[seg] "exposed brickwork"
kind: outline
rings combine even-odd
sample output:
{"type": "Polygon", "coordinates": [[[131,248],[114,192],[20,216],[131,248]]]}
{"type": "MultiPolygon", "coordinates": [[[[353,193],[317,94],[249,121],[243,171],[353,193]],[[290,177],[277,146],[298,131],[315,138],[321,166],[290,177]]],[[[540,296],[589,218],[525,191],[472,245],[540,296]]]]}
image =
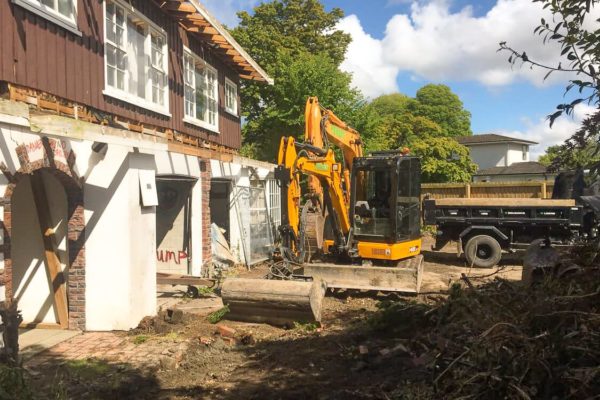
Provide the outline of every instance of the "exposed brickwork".
{"type": "MultiPolygon", "coordinates": [[[[42,138],[44,146],[44,158],[31,163],[24,146],[18,146],[16,150],[20,167],[7,187],[2,200],[4,211],[3,229],[4,233],[4,277],[6,298],[13,297],[11,245],[12,220],[11,205],[12,195],[16,186],[23,176],[44,170],[50,173],[60,181],[65,189],[68,205],[68,214],[69,218],[67,228],[69,260],[67,266],[68,271],[67,282],[67,294],[69,317],[69,329],[85,330],[85,228],[83,198],[83,192],[78,179],[74,174],[71,167],[61,162],[54,160],[48,145],[48,138],[42,138]]],[[[68,156],[73,159],[74,153],[68,156]]]]}
{"type": "Polygon", "coordinates": [[[201,180],[202,202],[202,255],[203,263],[206,264],[210,262],[212,258],[210,228],[211,224],[210,201],[211,177],[211,171],[210,160],[201,160],[201,180]]]}

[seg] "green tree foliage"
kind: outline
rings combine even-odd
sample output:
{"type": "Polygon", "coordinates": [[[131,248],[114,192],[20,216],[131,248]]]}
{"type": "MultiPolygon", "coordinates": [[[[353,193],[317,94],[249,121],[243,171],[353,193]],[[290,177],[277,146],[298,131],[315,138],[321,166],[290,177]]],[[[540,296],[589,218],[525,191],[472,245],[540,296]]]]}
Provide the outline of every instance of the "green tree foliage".
{"type": "Polygon", "coordinates": [[[468,148],[461,145],[452,138],[460,132],[464,135],[470,135],[470,113],[464,109],[460,100],[446,85],[427,85],[417,92],[416,99],[397,93],[378,97],[365,107],[371,120],[370,130],[361,130],[367,151],[409,148],[412,153],[422,158],[423,174],[423,182],[468,182],[477,168],[470,158],[468,148]]]}
{"type": "Polygon", "coordinates": [[[270,161],[275,159],[280,136],[285,135],[299,136],[303,131],[304,104],[308,96],[318,96],[320,101],[342,118],[350,122],[355,120],[361,104],[360,92],[352,89],[350,75],[339,70],[339,66],[343,60],[347,47],[351,40],[349,35],[335,29],[335,25],[343,16],[343,10],[335,8],[327,12],[319,0],[277,0],[256,6],[253,13],[239,12],[240,24],[231,31],[233,36],[275,81],[274,86],[244,81],[242,89],[242,113],[246,121],[242,131],[244,143],[243,154],[270,161]]]}
{"type": "Polygon", "coordinates": [[[432,183],[457,182],[469,182],[473,173],[477,171],[477,166],[471,161],[468,148],[458,143],[454,138],[443,137],[429,137],[416,139],[411,146],[411,152],[415,155],[421,158],[422,172],[422,181],[432,183]]]}
{"type": "Polygon", "coordinates": [[[580,146],[570,147],[564,144],[557,145],[548,147],[545,154],[541,156],[538,161],[553,170],[557,170],[561,169],[568,170],[575,170],[579,168],[586,168],[600,163],[600,154],[597,150],[598,140],[598,135],[587,138],[587,143],[580,146]]]}
{"type": "Polygon", "coordinates": [[[459,97],[451,91],[448,86],[440,84],[429,84],[419,89],[416,95],[415,101],[409,103],[408,107],[411,113],[416,116],[422,116],[438,124],[442,129],[444,135],[452,137],[472,135],[471,126],[471,116],[470,112],[464,109],[463,104],[459,97]]]}
{"type": "Polygon", "coordinates": [[[307,53],[302,53],[297,56],[286,55],[281,57],[276,68],[279,77],[276,84],[270,88],[269,96],[263,100],[263,111],[252,118],[248,118],[247,122],[244,128],[246,143],[254,145],[255,155],[262,160],[275,161],[281,136],[298,136],[304,134],[304,110],[307,96],[318,96],[321,103],[328,108],[332,107],[340,117],[351,116],[360,105],[359,100],[360,94],[350,86],[351,78],[349,74],[340,72],[335,64],[324,54],[314,55],[307,53]]]}

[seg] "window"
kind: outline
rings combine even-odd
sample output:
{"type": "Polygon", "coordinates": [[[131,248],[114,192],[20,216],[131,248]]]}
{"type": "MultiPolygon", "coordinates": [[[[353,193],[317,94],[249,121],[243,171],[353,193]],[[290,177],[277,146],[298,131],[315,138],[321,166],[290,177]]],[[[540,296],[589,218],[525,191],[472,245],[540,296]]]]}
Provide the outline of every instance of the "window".
{"type": "Polygon", "coordinates": [[[527,161],[528,157],[528,147],[527,145],[523,145],[522,148],[522,159],[523,161],[527,161]]]}
{"type": "Polygon", "coordinates": [[[165,33],[129,6],[124,6],[115,1],[107,1],[105,7],[105,64],[106,86],[104,93],[115,98],[164,114],[168,115],[167,52],[166,37],[165,33]]]}
{"type": "Polygon", "coordinates": [[[218,132],[218,78],[217,71],[203,60],[195,55],[187,49],[184,49],[184,79],[185,91],[184,98],[185,122],[191,123],[213,131],[218,132]]]}
{"type": "Polygon", "coordinates": [[[229,113],[238,116],[237,92],[237,86],[233,82],[226,78],[225,81],[225,110],[229,113]]]}
{"type": "Polygon", "coordinates": [[[77,30],[77,0],[11,0],[15,3],[65,28],[79,35],[82,33],[77,30]]]}

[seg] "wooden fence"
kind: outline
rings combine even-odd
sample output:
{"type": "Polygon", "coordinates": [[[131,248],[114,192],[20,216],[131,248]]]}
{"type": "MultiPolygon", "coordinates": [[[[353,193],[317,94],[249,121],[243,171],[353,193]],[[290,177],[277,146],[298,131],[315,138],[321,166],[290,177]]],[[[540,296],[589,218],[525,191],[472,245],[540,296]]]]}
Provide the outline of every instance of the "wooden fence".
{"type": "Polygon", "coordinates": [[[426,183],[421,185],[421,190],[422,196],[429,195],[430,198],[550,198],[552,194],[554,183],[553,181],[525,181],[523,182],[488,182],[466,183],[448,183],[436,184],[426,183]]]}

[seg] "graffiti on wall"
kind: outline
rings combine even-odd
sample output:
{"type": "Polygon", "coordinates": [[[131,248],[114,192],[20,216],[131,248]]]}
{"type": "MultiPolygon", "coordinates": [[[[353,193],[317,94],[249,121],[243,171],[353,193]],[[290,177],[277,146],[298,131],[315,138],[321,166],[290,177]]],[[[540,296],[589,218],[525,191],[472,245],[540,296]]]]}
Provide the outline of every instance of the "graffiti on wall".
{"type": "Polygon", "coordinates": [[[188,258],[187,252],[180,250],[176,251],[168,250],[157,250],[157,261],[167,263],[172,261],[176,263],[174,264],[180,265],[182,261],[188,258]]]}
{"type": "Polygon", "coordinates": [[[24,144],[25,150],[28,156],[29,161],[32,162],[45,158],[46,152],[50,152],[54,160],[67,164],[67,157],[65,153],[66,143],[65,141],[52,138],[44,138],[48,143],[49,149],[45,148],[43,139],[38,139],[28,143],[24,144]]]}

